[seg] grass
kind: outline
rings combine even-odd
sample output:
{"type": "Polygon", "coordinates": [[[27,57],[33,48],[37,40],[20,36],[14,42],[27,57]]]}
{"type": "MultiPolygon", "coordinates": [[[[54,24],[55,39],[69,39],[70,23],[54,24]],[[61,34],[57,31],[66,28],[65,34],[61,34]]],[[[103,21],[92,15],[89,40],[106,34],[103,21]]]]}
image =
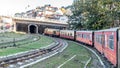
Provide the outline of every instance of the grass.
{"type": "Polygon", "coordinates": [[[43,46],[49,45],[49,44],[53,42],[54,41],[50,38],[43,36],[42,35],[41,39],[35,42],[31,43],[21,46],[19,47],[24,48],[29,48],[27,49],[31,48],[29,49],[33,48],[31,49],[37,49],[43,46]]]}
{"type": "Polygon", "coordinates": [[[19,39],[23,39],[29,37],[29,35],[25,34],[20,34],[12,32],[6,32],[4,33],[0,33],[0,43],[13,41],[14,37],[17,41],[19,39]]]}
{"type": "MultiPolygon", "coordinates": [[[[40,37],[42,38],[37,41],[23,45],[22,45],[18,47],[19,46],[15,47],[10,47],[2,49],[0,49],[0,56],[3,56],[13,54],[20,52],[29,51],[27,50],[37,49],[41,47],[46,46],[52,43],[54,41],[52,39],[44,36],[42,36],[40,37]],[[46,43],[46,41],[47,41],[47,42],[46,43]]],[[[23,42],[25,42],[24,40],[23,42]]],[[[33,40],[33,39],[32,38],[32,40],[33,40]]]]}
{"type": "Polygon", "coordinates": [[[14,38],[20,37],[26,34],[22,34],[11,32],[6,32],[4,33],[0,33],[0,37],[12,37],[10,38],[16,37],[14,38]]]}
{"type": "Polygon", "coordinates": [[[90,54],[89,54],[88,50],[87,50],[84,48],[80,46],[74,42],[70,41],[68,41],[69,46],[68,44],[68,46],[63,52],[56,55],[50,58],[36,64],[32,66],[26,67],[27,68],[56,68],[63,63],[69,59],[73,56],[76,55],[76,57],[71,60],[61,67],[62,68],[83,68],[85,64],[89,58],[90,54]]]}

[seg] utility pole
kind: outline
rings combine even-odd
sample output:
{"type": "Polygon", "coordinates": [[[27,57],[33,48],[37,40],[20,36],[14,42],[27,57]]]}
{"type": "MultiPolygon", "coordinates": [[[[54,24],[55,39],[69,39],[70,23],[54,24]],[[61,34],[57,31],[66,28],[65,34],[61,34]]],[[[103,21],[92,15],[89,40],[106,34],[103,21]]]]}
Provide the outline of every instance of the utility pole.
{"type": "Polygon", "coordinates": [[[13,46],[16,46],[15,39],[14,37],[13,40],[13,46]]]}

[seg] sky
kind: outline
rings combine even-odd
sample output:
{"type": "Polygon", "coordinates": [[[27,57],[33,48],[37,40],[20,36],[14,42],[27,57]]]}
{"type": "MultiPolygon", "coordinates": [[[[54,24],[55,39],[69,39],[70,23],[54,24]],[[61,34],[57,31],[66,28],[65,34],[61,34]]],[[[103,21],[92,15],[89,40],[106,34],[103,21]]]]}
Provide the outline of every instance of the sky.
{"type": "Polygon", "coordinates": [[[72,5],[73,0],[0,0],[0,15],[7,15],[11,16],[12,14],[12,17],[15,13],[24,12],[31,9],[34,9],[38,6],[44,6],[46,4],[51,4],[51,6],[58,7],[72,5]],[[29,8],[28,6],[29,4],[29,8]]]}

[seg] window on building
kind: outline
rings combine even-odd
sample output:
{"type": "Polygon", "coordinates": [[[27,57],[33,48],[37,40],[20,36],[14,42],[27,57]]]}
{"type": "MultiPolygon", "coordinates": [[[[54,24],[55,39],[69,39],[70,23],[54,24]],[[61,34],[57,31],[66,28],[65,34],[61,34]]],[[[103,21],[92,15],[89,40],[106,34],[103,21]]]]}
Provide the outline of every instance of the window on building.
{"type": "Polygon", "coordinates": [[[114,36],[112,35],[110,35],[108,40],[109,44],[109,48],[112,49],[114,49],[114,36]]]}

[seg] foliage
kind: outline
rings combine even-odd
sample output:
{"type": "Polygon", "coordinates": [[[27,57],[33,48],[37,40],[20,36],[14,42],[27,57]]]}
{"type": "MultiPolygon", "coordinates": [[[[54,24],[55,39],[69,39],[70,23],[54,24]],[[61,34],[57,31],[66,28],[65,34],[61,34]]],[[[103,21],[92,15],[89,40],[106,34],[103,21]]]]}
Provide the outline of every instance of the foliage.
{"type": "Polygon", "coordinates": [[[74,28],[72,29],[88,29],[86,30],[90,29],[94,30],[99,29],[103,29],[113,27],[119,26],[119,23],[116,23],[115,20],[120,20],[120,1],[118,0],[75,0],[73,3],[73,10],[72,8],[73,15],[69,17],[69,22],[71,27],[71,24],[74,28]]]}

